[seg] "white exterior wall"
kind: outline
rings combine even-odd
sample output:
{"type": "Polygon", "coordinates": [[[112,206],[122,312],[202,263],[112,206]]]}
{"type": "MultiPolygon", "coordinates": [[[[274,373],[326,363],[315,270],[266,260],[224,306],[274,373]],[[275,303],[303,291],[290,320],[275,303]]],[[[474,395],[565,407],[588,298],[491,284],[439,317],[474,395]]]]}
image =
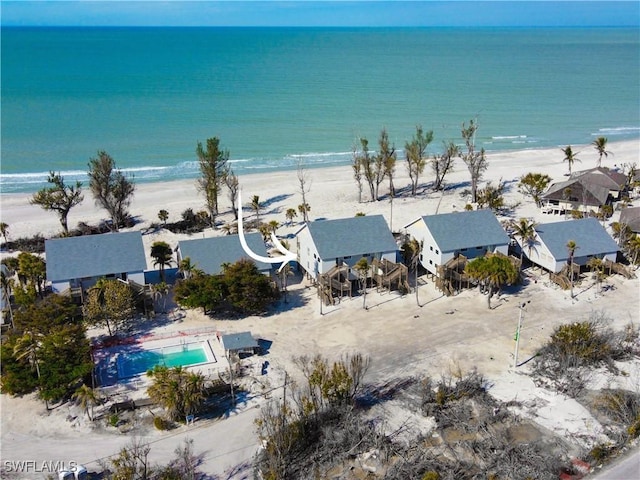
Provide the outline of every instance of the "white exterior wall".
{"type": "Polygon", "coordinates": [[[442,251],[446,246],[437,245],[433,237],[422,220],[419,220],[407,227],[407,233],[419,242],[423,242],[423,247],[420,261],[422,266],[431,274],[437,275],[437,267],[448,262],[458,254],[464,255],[468,259],[476,258],[483,255],[488,251],[495,253],[498,252],[508,255],[508,244],[500,245],[479,246],[466,249],[451,251],[442,251]]]}
{"type": "Polygon", "coordinates": [[[70,288],[70,282],[68,281],[59,281],[57,282],[52,282],[52,289],[53,293],[59,294],[65,290],[70,288]]]}
{"type": "Polygon", "coordinates": [[[317,249],[312,239],[308,226],[304,226],[302,230],[299,231],[296,237],[297,241],[297,260],[301,268],[309,275],[313,278],[316,279],[319,273],[323,273],[333,267],[333,263],[327,267],[328,262],[324,262],[318,261],[319,258],[317,249]]]}
{"type": "Polygon", "coordinates": [[[127,280],[128,280],[132,281],[141,285],[145,285],[145,280],[144,271],[141,271],[137,272],[131,272],[127,273],[127,280]]]}

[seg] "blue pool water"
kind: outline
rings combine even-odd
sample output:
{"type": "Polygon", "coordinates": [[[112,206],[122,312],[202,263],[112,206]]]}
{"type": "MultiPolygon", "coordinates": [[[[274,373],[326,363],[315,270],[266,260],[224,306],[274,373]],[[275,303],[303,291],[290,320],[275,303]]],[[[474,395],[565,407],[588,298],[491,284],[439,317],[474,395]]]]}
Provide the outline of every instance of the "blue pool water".
{"type": "Polygon", "coordinates": [[[198,343],[166,347],[160,349],[144,350],[126,353],[121,353],[118,359],[118,375],[121,379],[135,376],[146,372],[157,365],[163,365],[167,367],[187,366],[209,362],[203,344],[198,343]]]}

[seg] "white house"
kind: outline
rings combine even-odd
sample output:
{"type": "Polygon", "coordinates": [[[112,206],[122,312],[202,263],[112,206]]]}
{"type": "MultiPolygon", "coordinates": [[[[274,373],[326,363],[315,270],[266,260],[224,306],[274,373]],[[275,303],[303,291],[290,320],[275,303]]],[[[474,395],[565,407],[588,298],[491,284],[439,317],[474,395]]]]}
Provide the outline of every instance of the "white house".
{"type": "Polygon", "coordinates": [[[327,273],[335,266],[347,265],[350,269],[364,256],[370,263],[374,258],[379,260],[384,259],[393,262],[397,261],[398,247],[391,232],[382,214],[381,215],[361,216],[342,219],[316,221],[305,224],[296,234],[298,262],[301,267],[310,277],[317,279],[318,275],[327,273]]]}
{"type": "Polygon", "coordinates": [[[582,219],[563,221],[536,225],[535,229],[536,235],[530,245],[526,244],[523,247],[523,253],[531,262],[554,273],[561,271],[563,267],[569,263],[570,254],[567,245],[569,241],[574,241],[577,247],[574,253],[573,263],[577,265],[584,265],[593,257],[615,262],[619,248],[616,243],[597,219],[591,217],[582,219]]]}
{"type": "Polygon", "coordinates": [[[420,217],[404,227],[407,233],[423,245],[420,260],[424,268],[432,274],[437,275],[437,267],[446,263],[453,258],[460,254],[470,259],[485,255],[488,252],[499,252],[507,255],[510,239],[491,210],[483,209],[425,216],[420,217]]]}
{"type": "Polygon", "coordinates": [[[147,265],[141,233],[137,232],[111,233],[51,239],[45,240],[46,264],[46,270],[47,280],[51,282],[53,292],[58,293],[70,288],[79,288],[86,289],[92,286],[101,278],[128,280],[144,285],[144,272],[147,265]]]}
{"type": "MultiPolygon", "coordinates": [[[[177,249],[178,264],[184,259],[188,257],[195,267],[207,274],[216,275],[222,273],[222,264],[232,264],[242,259],[248,259],[256,263],[258,270],[265,274],[270,274],[271,266],[265,263],[253,261],[243,249],[238,235],[225,235],[227,236],[205,238],[179,241],[177,249]]],[[[267,257],[267,251],[261,233],[245,233],[247,244],[252,251],[261,256],[267,257]]]]}

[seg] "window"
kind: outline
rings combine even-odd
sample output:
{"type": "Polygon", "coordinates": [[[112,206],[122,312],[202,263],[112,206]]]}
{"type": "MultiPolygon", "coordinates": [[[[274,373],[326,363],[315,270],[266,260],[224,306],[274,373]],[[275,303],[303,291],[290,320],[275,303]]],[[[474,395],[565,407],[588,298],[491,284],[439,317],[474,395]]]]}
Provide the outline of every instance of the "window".
{"type": "Polygon", "coordinates": [[[433,262],[430,258],[429,263],[430,264],[431,264],[432,266],[433,262]]]}
{"type": "Polygon", "coordinates": [[[462,248],[461,251],[463,252],[467,250],[467,248],[462,248]]]}
{"type": "Polygon", "coordinates": [[[433,251],[433,246],[430,246],[430,250],[433,251]]]}
{"type": "Polygon", "coordinates": [[[435,251],[435,254],[439,254],[439,250],[437,248],[435,251]]]}

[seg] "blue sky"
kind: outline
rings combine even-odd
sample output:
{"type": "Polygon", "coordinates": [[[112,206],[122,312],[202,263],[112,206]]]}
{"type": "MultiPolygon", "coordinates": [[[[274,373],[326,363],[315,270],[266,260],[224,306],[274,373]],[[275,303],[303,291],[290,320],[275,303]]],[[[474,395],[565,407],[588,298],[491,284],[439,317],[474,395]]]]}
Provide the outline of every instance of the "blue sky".
{"type": "Polygon", "coordinates": [[[640,26],[640,1],[573,1],[517,0],[471,1],[461,0],[439,1],[372,1],[366,0],[344,1],[280,1],[270,0],[252,1],[170,0],[162,1],[140,0],[82,0],[78,1],[56,0],[33,1],[29,0],[0,0],[1,25],[6,26],[249,26],[636,26],[640,26]]]}

